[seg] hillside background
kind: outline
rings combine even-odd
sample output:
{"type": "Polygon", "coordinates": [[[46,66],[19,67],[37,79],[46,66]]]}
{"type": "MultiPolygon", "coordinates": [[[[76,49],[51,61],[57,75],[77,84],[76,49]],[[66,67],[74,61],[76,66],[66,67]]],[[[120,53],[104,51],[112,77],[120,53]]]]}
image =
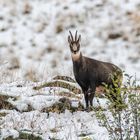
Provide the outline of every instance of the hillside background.
{"type": "Polygon", "coordinates": [[[131,75],[137,75],[137,79],[140,80],[140,15],[140,4],[139,0],[119,0],[115,1],[111,0],[90,0],[86,1],[82,0],[53,0],[49,1],[45,0],[25,0],[21,1],[17,0],[0,0],[0,11],[1,9],[0,18],[0,60],[1,78],[1,82],[5,81],[7,82],[21,80],[35,80],[37,81],[46,80],[50,77],[56,75],[62,75],[73,76],[71,57],[67,40],[68,32],[70,29],[74,34],[76,30],[82,35],[81,48],[83,55],[93,58],[114,63],[123,69],[122,70],[131,75]]]}
{"type": "MultiPolygon", "coordinates": [[[[74,78],[73,74],[71,56],[67,40],[70,29],[74,34],[77,29],[79,34],[82,36],[81,45],[81,50],[84,55],[96,59],[113,63],[119,66],[124,72],[134,76],[136,75],[136,81],[137,85],[140,84],[140,0],[0,0],[0,140],[13,139],[30,138],[27,134],[36,135],[45,140],[109,140],[109,133],[105,128],[99,125],[95,111],[88,112],[84,111],[78,106],[82,105],[85,106],[83,94],[74,94],[68,89],[61,87],[43,87],[42,89],[34,90],[34,86],[39,86],[45,82],[55,82],[58,81],[52,78],[58,75],[62,76],[66,76],[74,78]],[[71,113],[71,108],[76,110],[71,113]],[[57,108],[57,105],[61,105],[61,108],[57,108]],[[66,100],[62,97],[69,97],[66,100]]],[[[98,99],[106,114],[110,115],[107,110],[108,109],[106,98],[102,99],[94,98],[93,103],[95,110],[98,109],[98,99]]],[[[65,81],[66,83],[79,88],[77,84],[72,81],[65,81]]],[[[127,81],[124,79],[123,84],[127,81]]],[[[65,80],[57,80],[60,82],[65,80]]]]}

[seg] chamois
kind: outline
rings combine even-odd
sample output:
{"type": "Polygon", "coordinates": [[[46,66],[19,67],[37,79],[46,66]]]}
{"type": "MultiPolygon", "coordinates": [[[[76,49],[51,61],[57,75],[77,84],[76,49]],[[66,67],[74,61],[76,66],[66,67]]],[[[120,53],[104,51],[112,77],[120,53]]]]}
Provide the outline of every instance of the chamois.
{"type": "Polygon", "coordinates": [[[73,64],[73,70],[75,78],[77,82],[81,88],[84,94],[85,101],[87,110],[90,102],[90,106],[93,106],[93,100],[95,93],[97,87],[102,86],[105,84],[114,88],[115,90],[115,87],[112,79],[112,75],[114,75],[114,73],[118,73],[117,74],[116,78],[118,79],[118,86],[122,85],[121,84],[122,76],[122,72],[120,68],[113,64],[107,62],[103,62],[98,60],[93,59],[83,56],[81,52],[80,51],[80,47],[81,35],[77,36],[77,30],[74,38],[73,36],[71,32],[72,31],[69,31],[70,35],[68,35],[68,41],[71,53],[72,60],[73,64]]]}

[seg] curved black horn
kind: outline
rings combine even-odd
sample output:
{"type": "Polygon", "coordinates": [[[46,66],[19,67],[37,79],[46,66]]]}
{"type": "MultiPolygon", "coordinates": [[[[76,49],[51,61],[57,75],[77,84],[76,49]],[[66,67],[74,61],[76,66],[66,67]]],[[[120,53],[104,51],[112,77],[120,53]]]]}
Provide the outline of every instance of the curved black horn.
{"type": "Polygon", "coordinates": [[[77,31],[76,29],[75,37],[75,41],[77,41],[77,31]]]}
{"type": "Polygon", "coordinates": [[[72,41],[74,41],[73,38],[71,31],[69,31],[72,41]]]}
{"type": "Polygon", "coordinates": [[[77,40],[78,43],[81,39],[81,36],[80,34],[77,40]]]}

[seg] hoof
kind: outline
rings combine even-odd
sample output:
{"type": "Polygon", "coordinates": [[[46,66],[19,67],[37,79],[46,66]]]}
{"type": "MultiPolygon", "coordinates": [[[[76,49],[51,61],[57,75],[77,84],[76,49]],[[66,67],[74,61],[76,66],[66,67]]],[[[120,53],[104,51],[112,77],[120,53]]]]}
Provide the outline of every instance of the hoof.
{"type": "Polygon", "coordinates": [[[85,108],[84,111],[89,112],[89,108],[85,108]]]}
{"type": "Polygon", "coordinates": [[[84,110],[87,112],[93,111],[94,107],[93,109],[93,106],[91,106],[87,108],[84,110]]]}

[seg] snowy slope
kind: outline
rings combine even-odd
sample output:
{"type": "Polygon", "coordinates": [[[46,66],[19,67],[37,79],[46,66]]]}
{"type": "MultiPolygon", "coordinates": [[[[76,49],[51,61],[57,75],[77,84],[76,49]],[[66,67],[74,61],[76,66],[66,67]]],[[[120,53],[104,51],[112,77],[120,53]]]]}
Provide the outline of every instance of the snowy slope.
{"type": "MultiPolygon", "coordinates": [[[[0,119],[1,138],[11,135],[18,136],[18,131],[27,130],[40,135],[46,140],[50,138],[55,138],[67,140],[77,140],[82,139],[81,135],[85,135],[94,140],[108,140],[109,138],[106,129],[99,126],[94,113],[92,110],[90,113],[82,111],[71,113],[67,110],[63,113],[60,114],[54,113],[49,114],[41,112],[42,107],[50,106],[61,98],[55,94],[58,89],[46,88],[40,91],[36,91],[32,89],[34,85],[41,84],[36,82],[49,80],[56,75],[65,75],[73,77],[71,57],[67,41],[68,31],[70,30],[74,33],[76,29],[82,37],[81,48],[83,55],[104,61],[109,61],[119,66],[127,73],[134,76],[136,73],[138,83],[140,83],[140,12],[140,0],[116,0],[65,0],[1,0],[0,3],[0,75],[0,93],[16,98],[16,102],[13,98],[8,99],[9,102],[15,105],[18,110],[1,110],[0,112],[8,112],[8,114],[0,119]],[[33,110],[29,112],[23,112],[28,109],[29,105],[32,106],[33,110]],[[23,87],[16,87],[21,84],[23,87]],[[52,90],[52,94],[50,94],[50,90],[52,90]]],[[[77,99],[84,104],[84,100],[81,94],[81,99],[77,99]]],[[[59,91],[63,90],[65,89],[59,89],[59,91]]],[[[94,103],[95,105],[96,100],[95,98],[94,103]]]]}

